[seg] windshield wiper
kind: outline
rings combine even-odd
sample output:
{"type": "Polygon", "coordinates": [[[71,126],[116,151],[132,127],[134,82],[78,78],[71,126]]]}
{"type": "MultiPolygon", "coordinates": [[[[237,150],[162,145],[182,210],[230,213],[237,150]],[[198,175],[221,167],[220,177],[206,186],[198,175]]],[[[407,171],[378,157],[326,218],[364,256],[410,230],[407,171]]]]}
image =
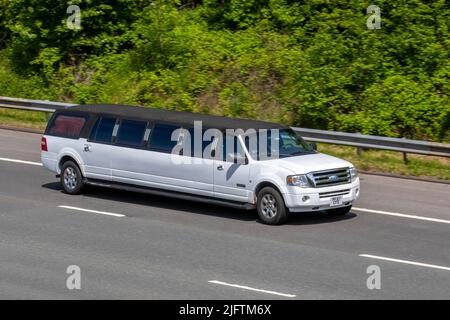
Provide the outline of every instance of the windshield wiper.
{"type": "Polygon", "coordinates": [[[290,154],[291,156],[295,156],[299,155],[308,154],[314,153],[314,151],[302,150],[303,151],[299,151],[291,153],[290,154]]]}

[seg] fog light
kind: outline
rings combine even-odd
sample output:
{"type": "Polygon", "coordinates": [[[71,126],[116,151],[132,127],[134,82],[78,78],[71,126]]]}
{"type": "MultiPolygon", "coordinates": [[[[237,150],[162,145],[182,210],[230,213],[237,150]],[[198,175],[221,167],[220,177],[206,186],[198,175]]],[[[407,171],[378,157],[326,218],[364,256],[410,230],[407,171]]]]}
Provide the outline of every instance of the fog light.
{"type": "Polygon", "coordinates": [[[302,199],[303,202],[305,202],[309,200],[311,198],[308,196],[303,196],[302,199]]]}
{"type": "Polygon", "coordinates": [[[359,194],[359,188],[356,188],[356,192],[355,193],[357,197],[359,194]]]}

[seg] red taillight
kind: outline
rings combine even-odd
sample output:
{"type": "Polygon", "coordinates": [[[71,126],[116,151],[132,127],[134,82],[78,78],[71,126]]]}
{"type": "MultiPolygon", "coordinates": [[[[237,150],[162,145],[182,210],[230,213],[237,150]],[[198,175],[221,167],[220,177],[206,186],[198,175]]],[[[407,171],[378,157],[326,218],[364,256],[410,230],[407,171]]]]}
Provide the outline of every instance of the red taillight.
{"type": "Polygon", "coordinates": [[[41,142],[41,151],[48,151],[47,145],[47,141],[45,137],[42,137],[41,142]]]}

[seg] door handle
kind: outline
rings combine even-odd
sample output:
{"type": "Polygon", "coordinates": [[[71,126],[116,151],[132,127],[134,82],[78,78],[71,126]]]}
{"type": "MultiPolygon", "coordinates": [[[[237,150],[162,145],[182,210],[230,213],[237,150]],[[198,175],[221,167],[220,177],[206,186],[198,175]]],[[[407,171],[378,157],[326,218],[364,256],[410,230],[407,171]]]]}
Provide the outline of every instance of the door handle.
{"type": "Polygon", "coordinates": [[[222,171],[224,169],[223,166],[224,165],[219,165],[218,167],[217,165],[217,170],[222,171]]]}
{"type": "Polygon", "coordinates": [[[91,150],[91,145],[85,144],[84,147],[84,151],[86,152],[90,152],[91,150]]]}

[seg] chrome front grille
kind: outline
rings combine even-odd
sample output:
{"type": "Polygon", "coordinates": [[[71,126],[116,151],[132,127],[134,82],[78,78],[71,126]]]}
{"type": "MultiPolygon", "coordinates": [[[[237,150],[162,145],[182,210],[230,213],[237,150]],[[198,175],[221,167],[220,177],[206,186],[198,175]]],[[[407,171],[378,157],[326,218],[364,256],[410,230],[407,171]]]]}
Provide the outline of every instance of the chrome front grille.
{"type": "Polygon", "coordinates": [[[329,192],[325,192],[319,193],[319,198],[326,198],[336,196],[342,195],[346,195],[350,193],[350,189],[344,189],[346,190],[341,190],[329,192]]]}
{"type": "Polygon", "coordinates": [[[351,182],[350,171],[349,173],[349,168],[340,168],[336,169],[312,172],[308,174],[308,176],[312,183],[315,188],[332,186],[349,183],[351,182]]]}

